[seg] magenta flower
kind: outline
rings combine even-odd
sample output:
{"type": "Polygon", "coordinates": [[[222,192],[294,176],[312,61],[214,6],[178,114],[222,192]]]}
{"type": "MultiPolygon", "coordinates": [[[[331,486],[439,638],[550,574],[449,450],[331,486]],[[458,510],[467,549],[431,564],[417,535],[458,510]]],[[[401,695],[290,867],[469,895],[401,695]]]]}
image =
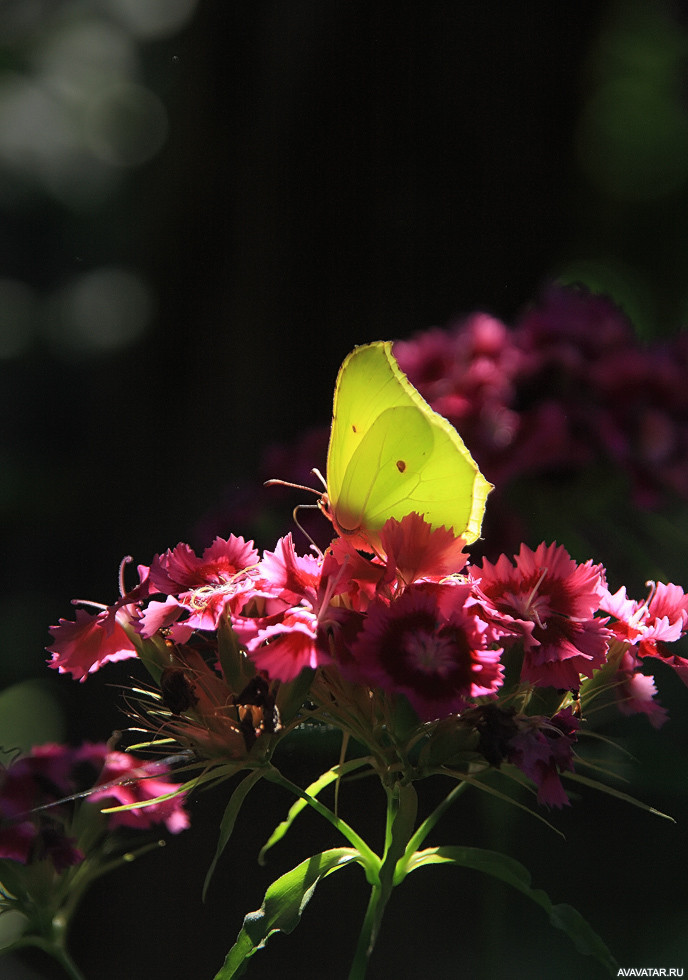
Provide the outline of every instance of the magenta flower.
{"type": "Polygon", "coordinates": [[[47,650],[53,654],[50,665],[61,673],[69,673],[77,680],[84,681],[88,675],[107,663],[135,657],[136,649],[120,621],[129,619],[126,606],[116,613],[107,609],[95,614],[77,608],[75,622],[60,619],[57,626],[49,628],[54,640],[47,650]]]}
{"type": "Polygon", "coordinates": [[[231,535],[226,539],[217,537],[211,546],[205,549],[201,557],[196,556],[193,550],[187,544],[181,543],[174,548],[154,558],[150,568],[150,579],[152,590],[171,595],[185,595],[193,590],[213,585],[229,584],[237,573],[258,562],[258,553],[251,542],[247,542],[242,538],[231,535]]]}
{"type": "Polygon", "coordinates": [[[657,690],[653,677],[640,672],[641,661],[633,651],[627,649],[621,654],[616,673],[612,681],[612,691],[618,708],[624,715],[645,714],[652,726],[659,729],[666,721],[669,715],[666,709],[654,700],[657,690]]]}
{"type": "Polygon", "coordinates": [[[257,564],[259,556],[252,543],[233,535],[226,539],[218,538],[198,557],[188,545],[181,543],[162,555],[155,556],[150,569],[150,589],[168,596],[164,603],[151,602],[138,629],[143,637],[150,637],[162,626],[170,627],[173,639],[184,643],[195,629],[214,630],[227,607],[235,610],[243,605],[247,584],[244,572],[257,564]]]}
{"type": "Polygon", "coordinates": [[[649,598],[643,604],[627,598],[625,587],[612,594],[606,592],[601,601],[601,608],[612,615],[615,620],[610,627],[616,637],[626,642],[639,662],[644,658],[656,658],[672,667],[684,683],[688,685],[688,660],[668,651],[666,645],[679,639],[688,629],[688,598],[680,587],[673,584],[653,583],[649,598]]]}
{"type": "Polygon", "coordinates": [[[503,554],[494,565],[484,559],[481,569],[471,569],[471,575],[486,603],[486,614],[508,631],[521,635],[525,651],[521,677],[524,682],[543,687],[578,690],[581,675],[588,677],[605,662],[610,632],[602,620],[593,618],[606,591],[603,568],[590,562],[577,566],[562,546],[542,544],[534,552],[523,544],[513,565],[503,554]]]}
{"type": "MultiPolygon", "coordinates": [[[[87,845],[75,837],[75,828],[81,825],[72,821],[74,808],[79,801],[64,798],[84,793],[88,804],[111,799],[113,804],[152,799],[177,790],[177,785],[157,777],[167,771],[160,763],[148,763],[131,755],[109,751],[105,744],[86,743],[76,749],[56,744],[37,746],[0,772],[0,856],[25,864],[48,858],[58,873],[84,860],[100,837],[86,830],[87,845]],[[96,785],[111,784],[98,791],[92,791],[93,783],[85,779],[86,770],[90,770],[96,785]],[[113,781],[126,778],[126,785],[114,785],[113,781]]],[[[102,823],[111,830],[123,825],[144,829],[156,823],[163,823],[175,834],[189,825],[182,794],[145,808],[109,815],[102,823]]]]}
{"type": "Polygon", "coordinates": [[[562,785],[559,773],[574,769],[573,748],[579,723],[568,707],[551,718],[536,716],[518,716],[515,720],[517,732],[508,742],[506,752],[508,760],[524,772],[538,787],[538,803],[559,807],[570,804],[562,785]]]}
{"type": "Polygon", "coordinates": [[[286,682],[294,679],[305,668],[315,668],[330,661],[330,657],[324,644],[318,644],[318,620],[315,614],[304,608],[295,607],[283,615],[278,622],[259,630],[255,637],[247,645],[251,659],[259,670],[266,671],[270,677],[286,682]]]}
{"type": "Polygon", "coordinates": [[[188,815],[183,806],[185,794],[178,793],[169,799],[156,799],[179,790],[177,785],[157,775],[165,772],[160,763],[147,763],[129,754],[120,752],[107,752],[100,775],[88,797],[90,804],[99,803],[105,807],[136,804],[148,801],[154,801],[147,805],[107,814],[109,827],[113,829],[121,826],[139,829],[146,829],[156,824],[164,823],[168,831],[176,834],[188,828],[190,823],[188,815]]]}
{"type": "Polygon", "coordinates": [[[465,541],[446,528],[433,528],[418,514],[412,512],[399,521],[392,518],[387,521],[380,532],[380,543],[387,560],[387,567],[393,571],[399,582],[407,585],[421,580],[436,581],[446,576],[458,574],[467,563],[468,557],[464,552],[465,541]]]}
{"type": "Polygon", "coordinates": [[[514,408],[517,384],[523,356],[506,325],[485,313],[476,313],[445,330],[431,329],[418,334],[409,341],[395,343],[394,352],[402,369],[432,407],[451,421],[459,430],[488,477],[494,482],[498,458],[514,443],[519,424],[518,415],[514,408]]]}
{"type": "Polygon", "coordinates": [[[502,684],[501,649],[495,647],[498,632],[479,616],[477,607],[472,603],[470,586],[457,584],[444,586],[411,586],[398,598],[389,603],[378,600],[371,603],[363,626],[352,647],[352,657],[358,674],[367,684],[405,695],[422,719],[434,719],[463,709],[470,698],[494,694],[502,684]]]}
{"type": "Polygon", "coordinates": [[[26,864],[35,859],[50,858],[58,872],[82,860],[84,855],[76,848],[74,839],[63,828],[64,808],[57,807],[40,815],[31,813],[35,808],[58,803],[62,797],[74,791],[75,785],[73,773],[75,759],[73,751],[60,745],[48,744],[36,747],[27,755],[19,758],[8,767],[0,767],[0,858],[6,858],[26,864]]]}
{"type": "MultiPolygon", "coordinates": [[[[328,635],[329,625],[337,619],[337,612],[329,609],[337,583],[324,574],[322,561],[310,556],[297,556],[290,533],[279,541],[274,552],[266,552],[259,566],[256,587],[257,605],[268,615],[252,619],[244,614],[251,609],[252,602],[235,621],[235,629],[245,644],[251,659],[260,671],[265,671],[272,678],[287,682],[292,680],[305,668],[316,668],[331,662],[328,635]]],[[[328,570],[336,571],[336,567],[328,562],[328,570]]]]}
{"type": "Polygon", "coordinates": [[[418,514],[410,513],[400,521],[390,517],[379,533],[379,554],[368,556],[359,553],[349,537],[338,537],[333,540],[328,553],[337,564],[339,575],[336,592],[345,592],[352,607],[364,611],[375,596],[393,597],[401,592],[406,586],[418,581],[437,582],[449,576],[458,574],[466,565],[468,557],[463,551],[465,541],[444,527],[434,529],[418,514]]]}

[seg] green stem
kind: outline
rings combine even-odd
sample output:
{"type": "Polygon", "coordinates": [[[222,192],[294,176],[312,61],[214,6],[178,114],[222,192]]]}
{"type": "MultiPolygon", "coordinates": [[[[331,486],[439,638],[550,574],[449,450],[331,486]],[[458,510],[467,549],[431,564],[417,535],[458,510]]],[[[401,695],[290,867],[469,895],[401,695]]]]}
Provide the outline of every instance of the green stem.
{"type": "Polygon", "coordinates": [[[387,802],[385,850],[376,881],[372,882],[372,888],[367,909],[348,980],[362,980],[365,976],[369,959],[373,951],[380,929],[383,915],[396,882],[394,871],[405,852],[412,834],[417,814],[417,794],[412,783],[404,784],[398,782],[390,787],[386,787],[387,802]]]}
{"type": "Polygon", "coordinates": [[[457,784],[444,799],[423,822],[410,839],[402,857],[399,861],[396,869],[394,882],[395,886],[400,883],[407,873],[409,861],[442,816],[454,802],[467,788],[469,783],[464,781],[457,784]]]}
{"type": "Polygon", "coordinates": [[[379,884],[372,887],[366,913],[358,940],[352,965],[347,980],[364,980],[370,956],[373,950],[379,925],[386,902],[383,897],[382,889],[379,884]]]}
{"type": "Polygon", "coordinates": [[[32,946],[40,949],[57,961],[72,980],[87,980],[65,948],[58,943],[36,936],[27,936],[21,938],[3,951],[6,952],[32,946]]]}
{"type": "Polygon", "coordinates": [[[348,823],[337,816],[316,798],[311,796],[283,775],[274,766],[268,766],[264,777],[281,786],[302,799],[336,828],[353,847],[357,849],[362,858],[368,879],[372,883],[376,881],[381,862],[379,857],[353,829],[348,823]]]}

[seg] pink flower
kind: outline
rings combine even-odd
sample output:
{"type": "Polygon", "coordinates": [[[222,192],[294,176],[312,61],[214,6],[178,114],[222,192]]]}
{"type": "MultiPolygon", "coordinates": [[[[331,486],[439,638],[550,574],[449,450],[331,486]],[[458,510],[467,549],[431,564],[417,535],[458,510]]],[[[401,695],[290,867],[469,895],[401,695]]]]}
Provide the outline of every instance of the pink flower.
{"type": "Polygon", "coordinates": [[[501,649],[493,649],[497,633],[476,614],[478,608],[471,604],[469,585],[411,586],[398,598],[389,603],[378,600],[371,603],[363,626],[352,647],[352,658],[360,677],[368,684],[392,692],[404,694],[423,720],[435,718],[463,709],[469,698],[493,694],[502,684],[501,649]]]}
{"type": "Polygon", "coordinates": [[[640,660],[629,650],[625,650],[622,654],[618,665],[617,672],[612,683],[612,689],[617,706],[624,715],[645,714],[653,727],[658,728],[664,724],[668,717],[666,709],[654,700],[657,690],[653,677],[640,672],[639,667],[640,660]]]}
{"type": "Polygon", "coordinates": [[[123,607],[116,615],[110,610],[104,610],[96,614],[89,613],[82,609],[77,609],[74,623],[60,618],[58,625],[50,628],[54,640],[47,650],[53,654],[49,665],[62,673],[70,673],[77,680],[84,681],[89,673],[93,673],[106,663],[136,657],[136,650],[134,644],[120,623],[120,618],[128,619],[127,607],[123,607]]]}
{"type": "Polygon", "coordinates": [[[481,568],[470,571],[480,593],[486,600],[486,615],[509,631],[521,633],[525,653],[521,676],[523,681],[543,687],[579,690],[581,674],[588,677],[605,662],[610,633],[602,620],[593,618],[606,591],[602,567],[589,562],[578,566],[562,547],[542,543],[534,552],[523,544],[513,565],[503,554],[494,565],[485,559],[481,568]]]}
{"type": "Polygon", "coordinates": [[[194,630],[194,625],[187,622],[179,622],[180,618],[186,616],[189,612],[188,607],[179,602],[175,597],[168,595],[163,602],[155,600],[150,601],[141,615],[138,623],[137,630],[144,639],[149,639],[161,630],[169,630],[170,637],[176,642],[185,643],[190,637],[194,630]]]}
{"type": "Polygon", "coordinates": [[[270,677],[286,682],[293,680],[305,668],[314,669],[323,664],[329,663],[331,659],[324,644],[318,642],[318,619],[314,613],[304,608],[293,607],[278,622],[259,630],[254,639],[249,642],[248,647],[249,656],[259,670],[266,671],[270,677]]]}
{"type": "Polygon", "coordinates": [[[615,619],[610,628],[618,638],[627,642],[638,658],[656,658],[673,668],[684,683],[688,685],[688,660],[668,651],[666,645],[679,639],[688,629],[688,598],[680,587],[673,584],[652,583],[652,592],[643,604],[627,598],[625,587],[612,594],[606,591],[601,601],[601,608],[610,613],[615,619]]]}
{"type": "Polygon", "coordinates": [[[277,542],[274,552],[265,551],[259,569],[260,582],[269,592],[291,605],[302,599],[314,600],[320,580],[320,562],[313,556],[298,556],[295,551],[291,534],[289,533],[277,542]]]}
{"type": "Polygon", "coordinates": [[[257,565],[259,556],[252,543],[231,534],[227,539],[218,538],[198,557],[188,545],[180,543],[175,548],[155,557],[150,568],[151,589],[167,595],[163,609],[151,603],[143,616],[140,631],[145,638],[152,636],[161,625],[170,627],[173,639],[184,643],[195,629],[214,630],[226,609],[236,610],[243,605],[250,569],[257,565]]]}
{"type": "Polygon", "coordinates": [[[538,803],[559,807],[570,803],[561,783],[559,772],[574,769],[573,758],[573,748],[579,723],[568,707],[551,718],[536,716],[518,716],[514,719],[517,731],[509,740],[506,747],[506,754],[509,761],[523,771],[538,787],[538,803]]]}
{"type": "MultiPolygon", "coordinates": [[[[166,770],[158,763],[146,762],[126,753],[109,752],[102,770],[93,790],[88,797],[90,803],[98,802],[107,806],[130,805],[158,798],[177,791],[179,785],[161,778],[157,774],[166,770]],[[115,779],[123,782],[113,783],[115,779]]],[[[183,807],[185,793],[177,793],[173,798],[160,800],[147,805],[108,814],[108,822],[111,828],[122,826],[144,829],[163,822],[171,833],[178,833],[189,826],[189,817],[183,807]]]]}
{"type": "Polygon", "coordinates": [[[187,544],[180,543],[175,548],[155,557],[150,568],[150,580],[153,591],[174,595],[185,594],[192,590],[211,585],[222,585],[231,582],[237,573],[257,563],[259,555],[251,542],[247,542],[242,538],[231,535],[226,539],[217,537],[211,546],[205,549],[200,559],[187,544]]]}
{"type": "Polygon", "coordinates": [[[466,542],[445,527],[433,529],[418,513],[407,514],[401,521],[389,518],[380,532],[380,541],[389,569],[393,570],[397,578],[406,585],[423,579],[437,581],[445,576],[459,573],[466,564],[468,557],[463,551],[466,542]]]}
{"type": "Polygon", "coordinates": [[[33,813],[34,808],[55,803],[74,789],[72,770],[74,762],[73,751],[63,746],[49,744],[35,747],[28,755],[21,757],[7,767],[0,767],[0,857],[27,864],[32,860],[48,856],[52,858],[54,866],[60,870],[83,859],[83,854],[75,849],[73,838],[67,837],[61,825],[61,808],[33,813]]]}
{"type": "Polygon", "coordinates": [[[268,615],[251,620],[245,607],[242,617],[234,618],[233,625],[258,669],[266,672],[272,679],[291,681],[305,668],[314,668],[332,662],[329,647],[329,631],[338,618],[337,610],[331,610],[330,603],[339,583],[343,569],[330,558],[327,562],[327,572],[323,574],[323,559],[299,556],[295,553],[290,533],[280,540],[274,552],[266,552],[258,570],[258,594],[261,599],[261,605],[268,615]]]}
{"type": "Polygon", "coordinates": [[[81,789],[78,751],[66,746],[51,743],[37,746],[7,767],[0,767],[0,858],[7,858],[25,864],[49,858],[58,873],[84,860],[84,853],[68,830],[70,807],[62,798],[81,789]]]}
{"type": "Polygon", "coordinates": [[[488,314],[478,312],[444,330],[435,328],[418,334],[409,341],[395,343],[394,351],[401,368],[435,410],[447,418],[458,428],[482,468],[494,483],[497,462],[504,451],[510,448],[517,434],[520,419],[512,407],[515,400],[515,383],[519,375],[522,355],[505,325],[488,314]]]}
{"type": "Polygon", "coordinates": [[[360,553],[348,537],[337,537],[332,541],[326,560],[332,560],[340,571],[336,593],[346,592],[348,601],[354,609],[364,610],[375,596],[393,597],[401,592],[406,586],[419,581],[438,581],[461,572],[469,558],[463,551],[465,541],[444,527],[434,529],[418,514],[410,513],[400,521],[390,517],[379,533],[379,554],[368,557],[360,553]]]}

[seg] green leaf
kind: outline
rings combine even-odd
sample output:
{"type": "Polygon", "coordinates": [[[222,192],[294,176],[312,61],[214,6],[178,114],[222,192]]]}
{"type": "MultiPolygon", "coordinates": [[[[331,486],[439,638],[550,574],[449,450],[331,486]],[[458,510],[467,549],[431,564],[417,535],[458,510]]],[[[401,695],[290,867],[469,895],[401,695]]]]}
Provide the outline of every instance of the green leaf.
{"type": "Polygon", "coordinates": [[[218,657],[224,678],[231,690],[239,692],[245,687],[254,669],[242,651],[241,645],[227,617],[223,616],[220,620],[217,628],[218,650],[218,657]]]}
{"type": "MultiPolygon", "coordinates": [[[[333,767],[324,773],[306,788],[305,793],[309,796],[314,798],[329,784],[369,762],[368,758],[358,758],[333,767]]],[[[309,805],[309,801],[302,797],[291,806],[285,819],[278,824],[261,850],[258,858],[259,864],[264,865],[267,851],[279,842],[285,835],[299,814],[309,805]]]]}
{"type": "Polygon", "coordinates": [[[249,958],[266,943],[269,936],[278,931],[290,934],[299,923],[303,911],[321,879],[360,858],[358,852],[351,848],[337,848],[314,855],[273,882],[267,889],[261,908],[245,917],[243,927],[238,936],[215,980],[226,980],[243,975],[249,958]]]}
{"type": "Polygon", "coordinates": [[[618,964],[603,941],[581,915],[572,907],[566,904],[554,905],[543,890],[532,888],[530,875],[526,868],[514,859],[500,853],[477,848],[457,846],[442,846],[417,852],[408,864],[408,872],[429,864],[446,863],[474,869],[498,878],[515,888],[542,908],[548,916],[552,925],[564,931],[582,954],[593,956],[613,974],[618,968],[618,964]]]}
{"type": "Polygon", "coordinates": [[[205,900],[206,893],[218,861],[226,846],[232,834],[237,817],[243,803],[251,789],[263,778],[264,772],[257,768],[247,775],[235,789],[227,805],[220,824],[220,833],[214,857],[206,875],[202,893],[203,900],[205,900]]]}
{"type": "Polygon", "coordinates": [[[599,781],[585,776],[576,772],[566,772],[561,775],[570,780],[592,788],[631,804],[651,814],[668,820],[674,823],[676,822],[674,818],[626,793],[599,781]]]}

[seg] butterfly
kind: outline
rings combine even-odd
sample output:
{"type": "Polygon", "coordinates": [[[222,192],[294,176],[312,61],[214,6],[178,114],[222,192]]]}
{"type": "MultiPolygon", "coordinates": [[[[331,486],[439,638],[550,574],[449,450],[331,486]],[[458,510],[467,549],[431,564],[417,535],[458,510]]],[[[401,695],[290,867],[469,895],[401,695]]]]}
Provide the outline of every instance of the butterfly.
{"type": "Polygon", "coordinates": [[[492,487],[480,471],[457,431],[447,420],[433,410],[404,375],[392,353],[392,342],[376,342],[357,347],[345,358],[338,375],[334,397],[332,426],[327,459],[326,491],[320,504],[339,535],[352,537],[364,544],[375,545],[377,534],[390,517],[401,521],[408,513],[418,512],[430,526],[450,528],[470,545],[480,534],[487,496],[492,487]]]}

